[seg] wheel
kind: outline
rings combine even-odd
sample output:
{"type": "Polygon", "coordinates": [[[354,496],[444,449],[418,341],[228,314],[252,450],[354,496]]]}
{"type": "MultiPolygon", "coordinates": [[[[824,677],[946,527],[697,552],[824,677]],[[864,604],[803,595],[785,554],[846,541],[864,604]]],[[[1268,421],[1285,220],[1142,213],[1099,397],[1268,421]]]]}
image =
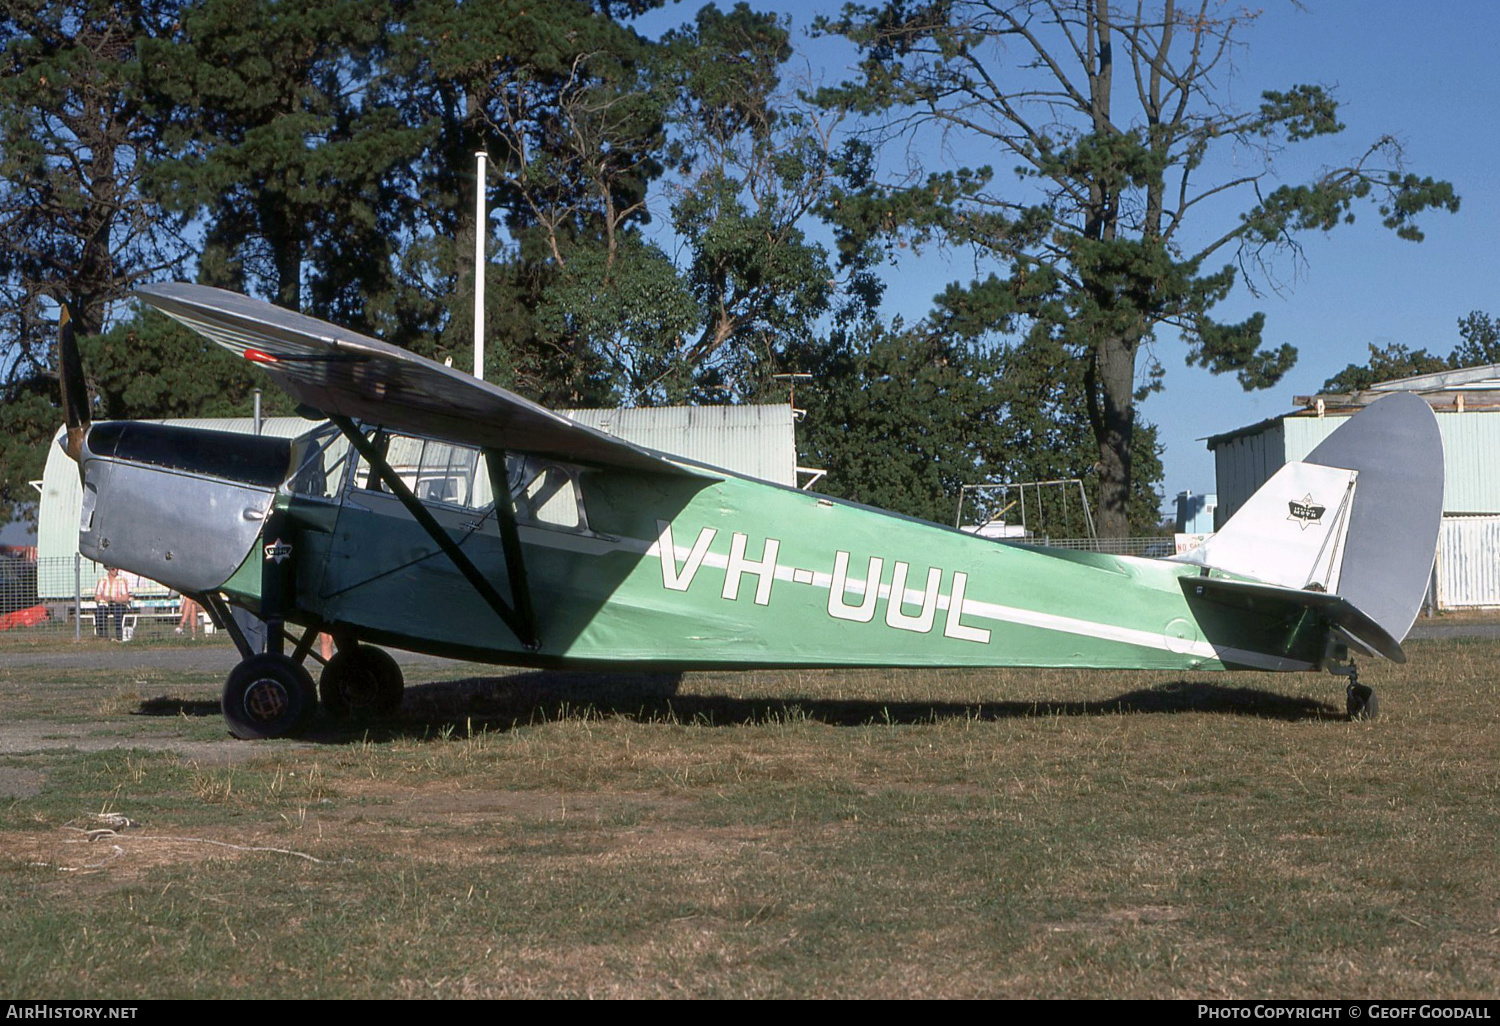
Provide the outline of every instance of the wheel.
{"type": "Polygon", "coordinates": [[[1377,718],[1379,714],[1378,700],[1373,689],[1365,685],[1350,683],[1346,690],[1346,706],[1350,720],[1371,720],[1377,718]]]}
{"type": "Polygon", "coordinates": [[[314,685],[307,670],[286,656],[272,653],[261,653],[242,661],[231,671],[224,688],[221,704],[224,717],[232,735],[242,739],[262,739],[283,736],[299,728],[315,705],[314,685]]]}
{"type": "Polygon", "coordinates": [[[342,718],[354,716],[383,716],[396,712],[401,704],[404,681],[401,669],[393,657],[380,648],[361,644],[337,652],[327,663],[320,677],[319,692],[323,706],[330,715],[342,718]]]}

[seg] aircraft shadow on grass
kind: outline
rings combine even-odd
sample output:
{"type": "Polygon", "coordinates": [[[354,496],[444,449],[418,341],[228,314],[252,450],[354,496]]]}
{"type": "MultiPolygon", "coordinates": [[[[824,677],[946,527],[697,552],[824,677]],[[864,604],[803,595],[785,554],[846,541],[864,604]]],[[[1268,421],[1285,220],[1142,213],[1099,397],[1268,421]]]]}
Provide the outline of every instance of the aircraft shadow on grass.
{"type": "MultiPolygon", "coordinates": [[[[1194,680],[1181,680],[1132,690],[1099,700],[961,702],[828,698],[793,696],[771,698],[679,694],[681,675],[669,673],[615,675],[540,671],[496,677],[478,677],[408,686],[399,715],[344,723],[325,718],[312,724],[306,738],[327,743],[439,736],[449,731],[506,731],[517,727],[578,718],[618,718],[641,723],[677,723],[722,727],[810,721],[838,727],[930,724],[953,720],[994,721],[1033,718],[1198,712],[1294,722],[1345,718],[1343,709],[1310,697],[1194,680]]],[[[138,715],[208,717],[220,714],[218,702],[154,697],[141,703],[138,715]]]]}

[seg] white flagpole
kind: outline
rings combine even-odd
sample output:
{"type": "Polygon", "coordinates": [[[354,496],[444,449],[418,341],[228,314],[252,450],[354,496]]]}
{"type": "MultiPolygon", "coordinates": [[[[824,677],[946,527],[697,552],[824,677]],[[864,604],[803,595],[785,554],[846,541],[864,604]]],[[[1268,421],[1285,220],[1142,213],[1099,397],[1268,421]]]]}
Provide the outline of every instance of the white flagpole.
{"type": "Polygon", "coordinates": [[[474,376],[482,381],[484,376],[484,324],[485,260],[485,242],[487,234],[486,209],[486,171],[487,153],[480,151],[476,153],[477,161],[475,245],[474,269],[475,277],[474,304],[474,376]]]}

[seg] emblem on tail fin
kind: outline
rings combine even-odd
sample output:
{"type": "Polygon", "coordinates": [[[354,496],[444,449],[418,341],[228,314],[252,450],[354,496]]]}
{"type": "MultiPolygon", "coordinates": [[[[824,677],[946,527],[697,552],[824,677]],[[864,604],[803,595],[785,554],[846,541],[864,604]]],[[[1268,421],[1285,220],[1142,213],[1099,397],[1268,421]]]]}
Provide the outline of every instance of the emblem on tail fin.
{"type": "Polygon", "coordinates": [[[1301,500],[1292,500],[1288,502],[1289,513],[1288,520],[1298,521],[1303,530],[1315,523],[1320,523],[1327,507],[1314,502],[1310,492],[1301,500]]]}

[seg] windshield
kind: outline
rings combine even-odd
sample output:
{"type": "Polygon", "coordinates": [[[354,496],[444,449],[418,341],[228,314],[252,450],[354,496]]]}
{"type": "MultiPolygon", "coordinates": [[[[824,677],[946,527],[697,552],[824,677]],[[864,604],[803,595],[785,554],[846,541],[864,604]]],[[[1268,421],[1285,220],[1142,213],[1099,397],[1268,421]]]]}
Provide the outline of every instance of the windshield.
{"type": "Polygon", "coordinates": [[[349,442],[330,421],[298,437],[292,444],[294,470],[286,487],[297,496],[334,501],[339,495],[349,451],[349,442]]]}

